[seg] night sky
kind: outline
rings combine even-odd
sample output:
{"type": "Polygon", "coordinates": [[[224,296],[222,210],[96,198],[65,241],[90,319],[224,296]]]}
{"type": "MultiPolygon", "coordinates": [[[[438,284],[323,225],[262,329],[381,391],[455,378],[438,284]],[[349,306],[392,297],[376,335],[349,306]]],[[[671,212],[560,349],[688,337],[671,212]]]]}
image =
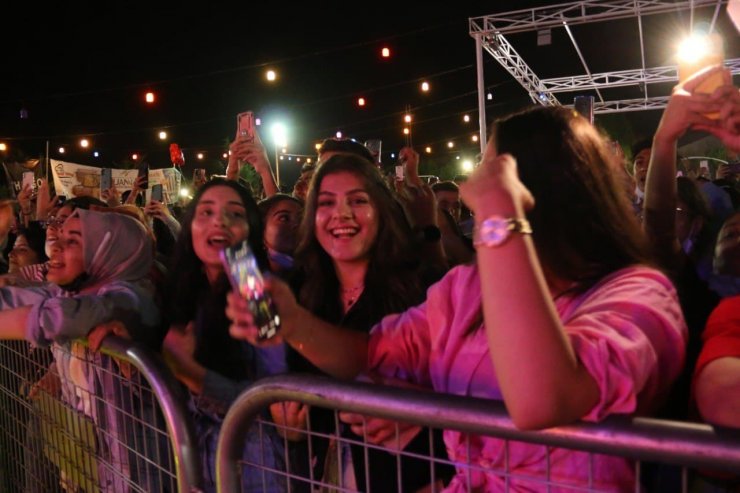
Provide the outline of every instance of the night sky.
{"type": "MultiPolygon", "coordinates": [[[[204,152],[209,160],[219,159],[235,130],[235,114],[252,109],[264,124],[261,133],[269,150],[273,147],[267,126],[280,119],[289,129],[289,153],[314,154],[314,143],[339,131],[358,140],[380,138],[386,154],[404,145],[402,117],[408,105],[413,115],[412,142],[420,151],[429,144],[436,154],[474,156],[477,147],[469,138],[478,130],[474,40],[468,35],[468,17],[553,3],[538,1],[383,3],[375,2],[243,2],[243,7],[202,2],[192,9],[103,4],[90,11],[65,4],[48,7],[26,1],[17,17],[3,19],[4,51],[0,98],[0,141],[31,156],[38,156],[49,139],[53,158],[59,145],[67,145],[66,160],[96,166],[121,165],[134,151],[146,156],[154,168],[169,166],[168,142],[177,142],[185,151],[186,165],[195,167],[195,152],[204,152]],[[270,67],[279,74],[276,83],[267,83],[263,74],[270,67]],[[158,99],[154,106],[144,103],[144,92],[154,90],[158,99]],[[83,152],[76,143],[84,136],[90,139],[93,147],[83,152]],[[390,60],[379,57],[383,45],[393,50],[390,60]],[[428,94],[418,90],[423,79],[432,85],[428,94]],[[444,148],[447,140],[456,140],[454,153],[444,148]],[[166,143],[157,138],[159,129],[169,133],[166,143]],[[361,95],[368,101],[363,109],[356,104],[361,95]],[[21,107],[28,111],[28,119],[19,119],[21,107]],[[463,114],[470,114],[470,123],[463,123],[463,114]]],[[[592,72],[638,68],[640,64],[636,19],[607,22],[572,28],[592,72]]],[[[550,46],[536,46],[536,32],[509,35],[508,39],[541,78],[582,74],[583,68],[564,30],[556,29],[550,46]]],[[[688,25],[688,12],[645,18],[647,66],[672,65],[670,40],[688,25]]],[[[486,53],[486,85],[494,95],[487,108],[488,120],[530,104],[528,94],[486,53]]],[[[633,139],[653,131],[661,112],[652,111],[597,118],[606,127],[633,139]]],[[[603,93],[606,98],[641,96],[638,88],[603,93]]],[[[731,32],[724,11],[718,22],[719,29],[731,32]]],[[[571,104],[574,93],[559,94],[561,103],[571,104]]],[[[670,87],[650,87],[651,94],[666,94],[670,87]]],[[[697,10],[697,17],[711,18],[712,9],[697,10]]],[[[738,57],[736,47],[726,55],[738,57]]]]}

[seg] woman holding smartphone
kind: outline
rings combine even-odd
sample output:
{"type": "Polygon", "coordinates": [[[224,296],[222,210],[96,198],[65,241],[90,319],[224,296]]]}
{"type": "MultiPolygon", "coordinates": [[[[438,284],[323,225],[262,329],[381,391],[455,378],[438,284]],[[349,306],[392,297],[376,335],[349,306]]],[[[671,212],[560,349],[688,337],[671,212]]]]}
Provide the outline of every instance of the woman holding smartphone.
{"type": "MultiPolygon", "coordinates": [[[[364,334],[385,315],[399,312],[424,300],[425,287],[420,280],[418,254],[414,235],[401,207],[385,184],[376,166],[368,160],[355,154],[341,153],[331,157],[320,165],[314,175],[309,190],[296,255],[298,299],[301,305],[317,317],[338,325],[342,331],[364,334]]],[[[390,492],[398,490],[397,457],[383,451],[368,450],[369,473],[364,476],[365,451],[361,446],[343,450],[320,438],[312,437],[310,462],[315,463],[314,474],[329,484],[338,484],[338,476],[353,472],[357,488],[364,490],[390,492]],[[340,453],[344,458],[342,471],[337,471],[340,453]],[[349,454],[355,467],[349,467],[349,454]]],[[[430,483],[429,464],[404,457],[401,461],[403,480],[400,491],[415,491],[430,483]]],[[[273,405],[273,419],[299,427],[305,426],[306,407],[294,404],[273,405]]],[[[311,415],[312,431],[337,433],[333,414],[320,410],[313,410],[311,415]]],[[[292,371],[320,371],[295,352],[290,352],[288,360],[292,371]]],[[[341,414],[345,437],[357,440],[363,437],[350,433],[363,418],[357,415],[341,414]]],[[[410,447],[414,452],[429,453],[429,434],[424,431],[417,434],[410,447]]],[[[331,342],[327,348],[340,348],[340,340],[331,342]]],[[[395,431],[395,423],[387,422],[387,426],[395,431]]]]}
{"type": "MultiPolygon", "coordinates": [[[[267,284],[283,320],[282,338],[320,368],[337,377],[350,378],[363,371],[386,376],[402,376],[409,381],[442,392],[504,400],[516,427],[535,430],[584,420],[597,421],[611,414],[646,414],[655,409],[678,374],[683,361],[686,330],[673,286],[665,276],[651,267],[642,234],[616,178],[616,163],[600,133],[574,110],[558,107],[537,107],[495,123],[482,163],[461,188],[462,197],[475,214],[477,265],[457,266],[429,290],[426,303],[389,317],[374,326],[369,335],[344,331],[312,316],[295,302],[289,289],[276,279],[267,284]],[[342,347],[342,351],[325,351],[330,344],[342,347]]],[[[635,483],[633,466],[625,459],[483,437],[445,430],[446,449],[452,461],[469,462],[481,469],[460,469],[445,491],[500,491],[506,488],[541,491],[546,476],[561,485],[613,491],[632,491],[635,483]],[[517,478],[497,474],[501,469],[516,474],[517,478]]],[[[228,309],[232,335],[254,340],[255,330],[245,304],[232,295],[228,309]]]]}
{"type": "MultiPolygon", "coordinates": [[[[170,325],[164,344],[165,359],[177,378],[186,386],[190,393],[190,403],[201,447],[206,491],[215,492],[215,455],[217,439],[223,418],[229,406],[240,392],[257,379],[268,374],[285,371],[285,359],[282,347],[259,349],[247,343],[235,344],[228,334],[229,323],[224,314],[225,298],[230,288],[220,257],[220,250],[247,240],[254,251],[262,270],[268,266],[262,240],[262,223],[257,205],[247,190],[233,180],[214,179],[203,185],[196,194],[182,220],[182,228],[174,253],[167,290],[166,312],[170,325]]],[[[273,469],[283,470],[283,444],[271,427],[259,428],[255,425],[245,452],[245,460],[273,469]]],[[[259,491],[280,492],[286,490],[283,477],[245,466],[243,476],[243,491],[259,491]]]]}

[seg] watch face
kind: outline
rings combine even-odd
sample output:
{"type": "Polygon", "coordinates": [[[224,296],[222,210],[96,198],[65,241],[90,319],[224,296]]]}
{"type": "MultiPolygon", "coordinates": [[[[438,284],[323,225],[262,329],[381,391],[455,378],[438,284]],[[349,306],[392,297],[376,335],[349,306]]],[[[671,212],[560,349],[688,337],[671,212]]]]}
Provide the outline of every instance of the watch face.
{"type": "Polygon", "coordinates": [[[479,241],[487,245],[496,246],[502,243],[509,235],[509,225],[506,219],[490,218],[481,224],[479,241]]]}

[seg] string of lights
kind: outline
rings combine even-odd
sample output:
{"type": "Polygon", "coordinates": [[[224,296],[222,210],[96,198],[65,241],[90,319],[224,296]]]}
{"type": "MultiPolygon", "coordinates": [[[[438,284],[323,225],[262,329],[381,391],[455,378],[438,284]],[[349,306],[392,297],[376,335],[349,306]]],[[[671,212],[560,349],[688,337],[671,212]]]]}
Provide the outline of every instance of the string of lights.
{"type": "MultiPolygon", "coordinates": [[[[160,148],[150,142],[144,134],[159,134],[159,139],[166,142],[179,141],[176,133],[188,128],[196,132],[200,128],[225,124],[232,116],[219,115],[212,118],[201,118],[193,120],[106,130],[97,129],[93,132],[45,135],[27,135],[0,137],[0,141],[16,142],[31,141],[51,141],[51,147],[62,154],[64,147],[72,147],[83,138],[88,140],[86,148],[97,158],[124,155],[141,157],[151,152],[161,152],[160,148]],[[104,147],[93,145],[95,141],[110,137],[128,137],[133,142],[141,139],[141,143],[107,152],[104,147]]],[[[326,49],[313,51],[291,57],[203,72],[165,79],[86,90],[52,94],[39,99],[61,99],[117,91],[124,91],[146,87],[158,87],[182,81],[260,69],[270,66],[276,66],[333,53],[384,43],[449,26],[455,21],[421,28],[398,34],[326,49]]],[[[359,94],[381,98],[384,91],[390,91],[403,86],[419,84],[422,92],[428,92],[431,84],[438,83],[442,78],[474,69],[474,65],[468,64],[440,70],[423,77],[414,77],[321,98],[317,98],[291,105],[290,110],[295,111],[312,106],[350,99],[354,100],[359,94]]],[[[318,128],[305,128],[304,141],[310,135],[329,135],[339,128],[346,131],[367,134],[384,134],[399,129],[397,122],[368,128],[368,124],[394,120],[406,111],[392,111],[361,120],[354,119],[330,126],[318,128]]],[[[183,142],[182,151],[193,154],[199,159],[204,159],[205,155],[219,154],[224,158],[229,157],[224,152],[228,146],[228,140],[224,138],[217,143],[183,142]]],[[[439,100],[432,100],[412,107],[407,110],[416,113],[474,95],[477,91],[467,91],[439,100]]],[[[415,126],[448,118],[475,110],[469,109],[457,110],[430,117],[416,119],[415,126]]],[[[147,103],[153,102],[155,97],[153,93],[147,93],[147,103]]],[[[390,56],[388,48],[384,46],[382,57],[390,56]]],[[[503,84],[494,84],[491,89],[503,84]]],[[[293,128],[300,130],[301,124],[293,128]]]]}
{"type": "MultiPolygon", "coordinates": [[[[78,141],[83,138],[89,139],[95,137],[141,133],[150,133],[171,131],[187,127],[216,124],[224,121],[224,116],[215,118],[171,124],[131,128],[110,132],[99,131],[80,134],[74,134],[43,136],[25,136],[2,138],[6,141],[41,140],[45,139],[58,142],[78,141]]],[[[370,118],[317,129],[310,129],[312,133],[325,136],[333,133],[336,128],[350,129],[369,123],[391,119],[395,119],[406,113],[405,109],[383,114],[370,118]]],[[[463,98],[473,96],[477,91],[470,91],[454,95],[447,98],[418,105],[410,109],[411,112],[416,112],[463,98]]],[[[414,123],[420,124],[426,122],[440,120],[477,111],[477,108],[468,108],[418,120],[414,123]]],[[[218,144],[188,145],[182,147],[183,151],[211,151],[215,149],[223,150],[227,146],[223,143],[218,144]]],[[[365,134],[381,133],[398,128],[395,124],[365,130],[365,134]]],[[[490,91],[511,81],[505,81],[488,87],[490,91]]],[[[128,152],[147,152],[140,147],[128,149],[128,152]]],[[[446,74],[454,70],[465,69],[459,66],[457,69],[448,70],[433,75],[446,74]]],[[[411,79],[403,82],[407,83],[416,81],[420,79],[411,79]]],[[[393,83],[385,87],[392,87],[401,83],[393,83]]],[[[364,92],[380,90],[372,88],[364,92]]]]}
{"type": "MultiPolygon", "coordinates": [[[[363,47],[376,45],[423,33],[447,27],[458,21],[451,21],[424,27],[401,33],[326,49],[308,52],[290,57],[220,69],[157,80],[105,87],[101,88],[53,94],[41,97],[0,100],[0,104],[17,104],[21,102],[42,101],[48,99],[68,98],[113,92],[154,87],[172,83],[254,70],[272,66],[282,65],[298,61],[339,52],[348,51],[363,47]]],[[[465,68],[474,67],[469,65],[465,68]]]]}

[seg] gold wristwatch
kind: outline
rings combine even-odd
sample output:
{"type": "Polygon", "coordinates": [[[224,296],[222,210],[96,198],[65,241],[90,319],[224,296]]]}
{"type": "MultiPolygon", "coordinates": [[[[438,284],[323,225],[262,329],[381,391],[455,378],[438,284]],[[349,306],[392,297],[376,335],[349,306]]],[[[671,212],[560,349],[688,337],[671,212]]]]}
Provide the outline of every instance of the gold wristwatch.
{"type": "Polygon", "coordinates": [[[531,234],[532,230],[528,221],[524,218],[502,217],[504,216],[493,215],[480,222],[475,229],[474,236],[474,246],[496,247],[500,246],[510,237],[512,233],[531,234]]]}

